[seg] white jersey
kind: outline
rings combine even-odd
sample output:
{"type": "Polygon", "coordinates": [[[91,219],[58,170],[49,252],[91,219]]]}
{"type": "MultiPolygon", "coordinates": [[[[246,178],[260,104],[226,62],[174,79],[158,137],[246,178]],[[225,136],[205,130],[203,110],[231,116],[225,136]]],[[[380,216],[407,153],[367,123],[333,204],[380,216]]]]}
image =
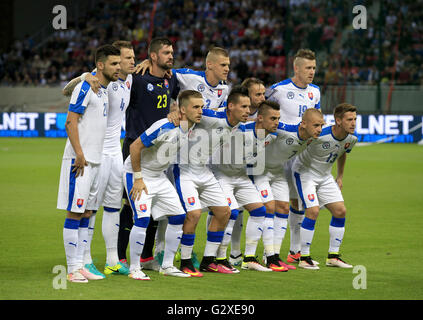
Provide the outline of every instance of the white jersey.
{"type": "Polygon", "coordinates": [[[353,135],[349,134],[342,140],[339,140],[334,137],[332,131],[332,126],[324,127],[321,134],[317,139],[313,140],[307,148],[301,153],[298,156],[295,160],[293,166],[293,170],[300,173],[309,172],[319,177],[324,176],[331,175],[331,170],[334,162],[346,152],[349,153],[357,141],[357,137],[353,135]]]}
{"type": "Polygon", "coordinates": [[[319,87],[313,84],[310,84],[303,88],[296,86],[291,79],[286,79],[271,86],[266,93],[266,99],[268,99],[279,103],[280,107],[281,122],[288,124],[298,124],[302,119],[303,113],[309,108],[313,108],[320,109],[320,91],[319,87]]]}
{"type": "Polygon", "coordinates": [[[186,68],[181,69],[175,69],[173,70],[176,74],[181,91],[188,90],[195,90],[201,93],[204,99],[205,104],[204,108],[216,108],[226,106],[226,101],[229,94],[229,88],[225,81],[221,81],[215,86],[213,86],[207,82],[205,71],[196,71],[186,68]]]}
{"type": "Polygon", "coordinates": [[[278,128],[276,132],[278,138],[272,143],[266,147],[265,152],[266,169],[278,169],[283,171],[283,165],[296,155],[303,151],[307,146],[308,141],[302,140],[299,136],[299,124],[295,125],[289,125],[279,122],[278,128]]]}
{"type": "Polygon", "coordinates": [[[182,148],[180,151],[180,162],[181,166],[186,166],[187,163],[191,169],[203,170],[204,166],[210,162],[210,159],[213,154],[221,145],[225,144],[233,133],[238,131],[239,125],[231,126],[228,121],[226,110],[222,109],[224,111],[216,111],[209,109],[204,109],[200,123],[196,124],[195,128],[190,135],[189,140],[189,144],[187,149],[182,148]]]}
{"type": "Polygon", "coordinates": [[[276,133],[271,133],[265,136],[264,133],[264,129],[260,132],[257,133],[255,128],[256,122],[252,121],[245,124],[241,124],[237,133],[231,141],[222,146],[219,151],[213,155],[213,169],[228,176],[256,175],[263,174],[265,167],[265,148],[277,138],[276,133]]]}
{"type": "Polygon", "coordinates": [[[120,78],[116,81],[112,82],[108,85],[109,101],[109,113],[107,119],[107,126],[103,150],[103,153],[111,155],[121,153],[121,146],[120,141],[122,125],[126,110],[129,104],[132,82],[132,76],[130,73],[125,80],[120,78]]]}
{"type": "MultiPolygon", "coordinates": [[[[176,127],[166,118],[157,121],[143,133],[141,134],[140,138],[146,148],[143,149],[141,153],[141,168],[142,173],[151,176],[159,176],[168,168],[170,164],[175,163],[178,151],[182,146],[188,144],[188,137],[192,131],[192,127],[185,133],[180,126],[176,127]]],[[[124,165],[126,171],[132,172],[131,156],[128,156],[124,165]]]]}
{"type": "MultiPolygon", "coordinates": [[[[69,111],[81,114],[78,124],[79,139],[86,161],[96,164],[100,164],[102,153],[104,140],[107,124],[107,117],[109,108],[108,97],[108,91],[105,87],[101,86],[97,94],[93,92],[88,82],[84,81],[79,83],[74,89],[70,100],[69,111]]],[[[68,137],[66,144],[63,159],[71,159],[76,158],[76,155],[68,137]]]]}

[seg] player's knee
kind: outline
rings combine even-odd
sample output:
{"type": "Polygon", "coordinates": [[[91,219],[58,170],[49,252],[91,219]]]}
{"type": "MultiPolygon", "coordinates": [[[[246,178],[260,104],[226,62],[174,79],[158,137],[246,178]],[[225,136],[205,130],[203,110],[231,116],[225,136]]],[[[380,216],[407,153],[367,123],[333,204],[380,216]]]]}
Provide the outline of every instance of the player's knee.
{"type": "Polygon", "coordinates": [[[307,208],[305,211],[305,216],[310,219],[315,220],[318,218],[319,211],[319,207],[310,207],[312,208],[307,208]]]}
{"type": "Polygon", "coordinates": [[[290,204],[292,208],[298,211],[299,209],[298,203],[298,199],[290,199],[290,204]]]}
{"type": "Polygon", "coordinates": [[[84,218],[90,218],[93,214],[93,213],[97,211],[89,210],[85,210],[85,212],[83,213],[81,217],[84,218]]]}
{"type": "Polygon", "coordinates": [[[287,202],[277,201],[275,206],[275,210],[276,212],[284,214],[288,214],[289,212],[289,203],[287,202]]]}
{"type": "Polygon", "coordinates": [[[335,218],[345,218],[346,214],[346,207],[344,206],[340,206],[336,208],[333,213],[332,213],[335,218]]]}
{"type": "Polygon", "coordinates": [[[186,214],[186,215],[185,221],[187,221],[191,223],[197,224],[199,221],[201,217],[201,211],[199,210],[195,210],[197,211],[191,211],[186,214]]]}
{"type": "Polygon", "coordinates": [[[264,203],[266,210],[267,213],[274,213],[276,208],[275,203],[275,201],[269,201],[271,202],[264,203]]]}

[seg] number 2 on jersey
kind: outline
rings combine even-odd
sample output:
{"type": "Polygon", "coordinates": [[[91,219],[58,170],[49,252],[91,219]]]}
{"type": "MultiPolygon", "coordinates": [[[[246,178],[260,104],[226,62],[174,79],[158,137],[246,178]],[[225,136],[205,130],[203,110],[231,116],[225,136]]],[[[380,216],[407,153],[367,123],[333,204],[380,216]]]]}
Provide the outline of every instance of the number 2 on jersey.
{"type": "Polygon", "coordinates": [[[161,95],[158,95],[157,97],[158,99],[157,108],[166,108],[167,106],[167,95],[165,94],[161,95]]]}

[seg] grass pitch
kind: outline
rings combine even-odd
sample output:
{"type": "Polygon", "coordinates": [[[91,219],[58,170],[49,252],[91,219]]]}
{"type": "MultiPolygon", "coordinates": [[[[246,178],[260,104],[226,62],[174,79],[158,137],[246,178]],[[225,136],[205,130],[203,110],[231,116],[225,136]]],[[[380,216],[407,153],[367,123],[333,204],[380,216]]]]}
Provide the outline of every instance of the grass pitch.
{"type": "MultiPolygon", "coordinates": [[[[53,271],[66,265],[62,236],[65,213],[55,209],[61,160],[65,143],[64,139],[30,138],[0,138],[0,243],[2,250],[0,261],[0,300],[7,300],[83,300],[87,299],[190,300],[279,300],[287,299],[304,300],[393,300],[419,300],[423,298],[423,276],[420,258],[423,253],[423,221],[422,214],[423,200],[421,185],[423,178],[423,147],[412,144],[386,144],[357,147],[348,156],[344,179],[344,196],[347,209],[346,231],[341,251],[345,260],[358,267],[354,271],[324,267],[329,242],[328,227],[331,214],[326,210],[321,211],[317,224],[311,251],[313,258],[320,262],[321,269],[317,271],[296,269],[285,273],[245,271],[235,275],[207,274],[202,278],[184,279],[160,276],[157,272],[147,271],[152,281],[135,281],[125,276],[109,276],[103,281],[91,281],[85,285],[60,282],[53,271]],[[65,289],[55,289],[55,283],[64,285],[65,289]]],[[[105,248],[101,233],[102,210],[97,215],[92,248],[92,255],[100,271],[105,262],[105,248]]],[[[194,249],[201,258],[205,242],[205,214],[197,228],[197,237],[194,249]]],[[[289,230],[282,245],[281,257],[285,259],[289,246],[289,230]]],[[[260,243],[257,254],[261,257],[263,248],[260,243]]]]}

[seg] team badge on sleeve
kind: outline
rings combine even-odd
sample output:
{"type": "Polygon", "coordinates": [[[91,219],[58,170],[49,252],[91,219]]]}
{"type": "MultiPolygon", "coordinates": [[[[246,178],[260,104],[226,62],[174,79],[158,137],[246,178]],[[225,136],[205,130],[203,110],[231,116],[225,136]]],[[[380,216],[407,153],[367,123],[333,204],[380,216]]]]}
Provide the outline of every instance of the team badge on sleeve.
{"type": "Polygon", "coordinates": [[[142,204],[140,205],[140,209],[142,212],[146,212],[147,211],[147,207],[146,204],[142,204]]]}
{"type": "Polygon", "coordinates": [[[313,202],[315,199],[315,198],[314,194],[309,194],[308,197],[309,200],[313,202]]]}
{"type": "Polygon", "coordinates": [[[267,190],[263,190],[262,189],[261,194],[263,198],[267,198],[268,196],[268,191],[267,190]]]}

